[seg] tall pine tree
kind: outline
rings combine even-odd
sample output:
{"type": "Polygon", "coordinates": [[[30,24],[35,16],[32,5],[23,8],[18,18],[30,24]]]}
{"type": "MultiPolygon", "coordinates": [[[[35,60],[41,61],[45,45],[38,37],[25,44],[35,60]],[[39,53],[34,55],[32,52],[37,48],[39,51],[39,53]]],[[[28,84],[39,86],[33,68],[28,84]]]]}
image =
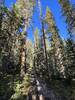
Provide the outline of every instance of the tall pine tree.
{"type": "Polygon", "coordinates": [[[60,74],[61,76],[62,74],[64,78],[65,74],[65,68],[63,60],[63,45],[62,40],[58,32],[58,30],[55,22],[52,14],[49,8],[47,6],[46,13],[46,19],[45,17],[46,23],[47,23],[49,27],[49,31],[51,34],[51,42],[52,52],[53,60],[53,64],[54,70],[58,71],[60,74]]]}

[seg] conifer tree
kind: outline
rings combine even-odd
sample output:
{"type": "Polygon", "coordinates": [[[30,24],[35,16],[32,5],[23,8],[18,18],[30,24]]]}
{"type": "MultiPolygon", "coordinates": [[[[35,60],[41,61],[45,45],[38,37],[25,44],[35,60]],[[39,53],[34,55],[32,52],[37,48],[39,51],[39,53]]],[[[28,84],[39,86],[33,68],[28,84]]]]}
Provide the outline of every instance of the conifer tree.
{"type": "Polygon", "coordinates": [[[0,42],[1,50],[0,54],[2,58],[1,57],[4,67],[8,68],[6,67],[10,66],[11,67],[10,70],[14,65],[15,67],[16,69],[16,67],[18,63],[19,62],[15,62],[17,61],[19,60],[14,61],[16,60],[15,59],[17,58],[17,55],[15,55],[19,53],[16,53],[16,50],[17,50],[16,45],[17,45],[16,42],[17,40],[16,39],[17,35],[16,34],[20,26],[19,21],[19,20],[16,16],[13,10],[11,11],[9,10],[5,7],[2,8],[3,13],[2,20],[2,25],[0,35],[0,42]],[[6,63],[7,62],[9,63],[6,63]]]}
{"type": "Polygon", "coordinates": [[[0,29],[1,31],[2,22],[3,10],[2,9],[4,5],[4,0],[0,0],[0,29]]]}
{"type": "Polygon", "coordinates": [[[63,46],[61,38],[59,35],[58,30],[56,25],[52,14],[49,8],[47,6],[46,13],[46,19],[45,17],[46,23],[47,23],[49,27],[49,31],[51,34],[51,44],[52,50],[53,54],[52,52],[53,58],[53,64],[54,70],[57,70],[60,74],[64,76],[65,74],[64,75],[65,71],[65,68],[63,60],[63,46]]]}
{"type": "Polygon", "coordinates": [[[40,63],[39,64],[40,60],[40,44],[39,31],[37,27],[34,31],[34,60],[35,66],[34,64],[35,69],[34,67],[35,72],[37,72],[38,74],[39,69],[38,71],[39,67],[40,63]]]}
{"type": "Polygon", "coordinates": [[[75,66],[75,64],[74,64],[74,58],[75,58],[75,49],[74,46],[75,44],[74,45],[73,37],[75,32],[75,7],[70,2],[69,0],[65,0],[64,2],[63,0],[59,0],[59,2],[62,8],[63,14],[65,16],[66,20],[65,21],[67,23],[67,26],[68,26],[68,30],[70,34],[70,38],[69,38],[66,43],[66,50],[67,52],[66,52],[67,57],[66,57],[66,61],[68,61],[66,65],[67,66],[67,70],[66,70],[68,73],[69,74],[69,78],[72,75],[74,76],[74,72],[73,72],[73,69],[72,66],[75,66]],[[69,70],[71,73],[69,73],[69,70]],[[73,75],[72,72],[73,72],[73,75]],[[68,70],[68,71],[67,70],[68,70]]]}
{"type": "Polygon", "coordinates": [[[26,68],[26,61],[25,63],[26,59],[26,42],[27,32],[26,32],[30,22],[31,18],[33,14],[34,1],[26,0],[17,0],[16,5],[17,6],[15,6],[17,13],[18,11],[17,16],[19,16],[23,18],[24,26],[23,30],[21,34],[21,46],[20,55],[20,59],[21,73],[22,78],[24,76],[26,71],[24,71],[26,68]]]}
{"type": "Polygon", "coordinates": [[[72,36],[75,32],[75,7],[71,4],[69,0],[66,0],[62,1],[64,0],[59,0],[59,2],[62,8],[63,15],[65,16],[66,20],[65,21],[68,25],[68,30],[70,34],[71,38],[72,36]]]}
{"type": "Polygon", "coordinates": [[[39,13],[40,17],[41,26],[42,34],[43,48],[44,52],[44,58],[46,70],[47,71],[48,71],[47,75],[48,73],[48,77],[49,79],[50,75],[48,63],[47,50],[46,43],[46,39],[45,26],[45,22],[42,11],[41,2],[42,1],[38,0],[39,13]]]}
{"type": "Polygon", "coordinates": [[[33,57],[34,49],[33,44],[31,40],[29,39],[27,39],[26,43],[26,47],[27,51],[26,53],[27,61],[26,59],[27,67],[28,71],[31,71],[33,67],[33,61],[34,55],[33,57]]]}
{"type": "Polygon", "coordinates": [[[66,63],[65,61],[66,65],[66,75],[68,79],[73,79],[75,76],[75,54],[74,43],[71,39],[67,39],[66,44],[65,50],[66,52],[65,51],[66,59],[66,63]]]}

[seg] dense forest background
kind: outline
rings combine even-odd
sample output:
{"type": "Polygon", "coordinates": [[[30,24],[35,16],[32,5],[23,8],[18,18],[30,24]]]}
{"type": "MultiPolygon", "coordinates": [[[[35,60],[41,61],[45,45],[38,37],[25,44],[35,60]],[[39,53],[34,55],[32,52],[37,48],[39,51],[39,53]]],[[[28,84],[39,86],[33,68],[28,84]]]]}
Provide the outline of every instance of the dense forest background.
{"type": "MultiPolygon", "coordinates": [[[[10,9],[4,5],[5,0],[0,0],[0,100],[75,100],[75,5],[73,4],[68,0],[58,0],[59,3],[61,7],[61,12],[65,22],[67,26],[66,27],[68,36],[66,38],[61,36],[60,32],[58,28],[54,17],[52,12],[49,7],[46,7],[46,14],[43,14],[43,8],[42,10],[41,0],[17,0],[15,4],[13,4],[11,9],[10,9]],[[34,22],[33,16],[36,11],[35,10],[36,6],[38,9],[39,17],[40,25],[41,23],[39,30],[36,26],[32,25],[35,23],[34,22]],[[34,39],[33,40],[28,37],[28,35],[30,30],[33,34],[34,39]]],[[[62,18],[58,19],[61,20],[61,19],[62,18]]]]}

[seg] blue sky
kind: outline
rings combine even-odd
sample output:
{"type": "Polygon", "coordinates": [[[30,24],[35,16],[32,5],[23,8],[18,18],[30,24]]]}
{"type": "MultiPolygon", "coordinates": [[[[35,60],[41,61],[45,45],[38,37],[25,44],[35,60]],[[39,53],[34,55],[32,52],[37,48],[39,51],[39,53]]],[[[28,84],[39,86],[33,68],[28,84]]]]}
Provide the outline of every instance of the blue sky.
{"type": "MultiPolygon", "coordinates": [[[[67,36],[68,38],[68,34],[66,26],[64,19],[64,17],[62,15],[59,3],[58,4],[58,0],[41,0],[43,14],[45,14],[46,10],[47,5],[48,6],[52,12],[56,22],[56,24],[59,30],[59,32],[61,36],[61,37],[66,39],[67,36]]],[[[32,24],[36,27],[40,28],[41,26],[39,20],[39,16],[38,12],[39,14],[38,9],[36,6],[34,13],[33,20],[34,18],[34,24],[32,24]]],[[[5,0],[5,4],[8,8],[9,7],[17,1],[15,0],[5,0]]],[[[29,38],[31,38],[33,41],[33,35],[31,34],[33,34],[31,29],[28,31],[29,35],[28,34],[29,38]]],[[[69,0],[72,1],[70,2],[75,4],[75,0],[69,0]]]]}

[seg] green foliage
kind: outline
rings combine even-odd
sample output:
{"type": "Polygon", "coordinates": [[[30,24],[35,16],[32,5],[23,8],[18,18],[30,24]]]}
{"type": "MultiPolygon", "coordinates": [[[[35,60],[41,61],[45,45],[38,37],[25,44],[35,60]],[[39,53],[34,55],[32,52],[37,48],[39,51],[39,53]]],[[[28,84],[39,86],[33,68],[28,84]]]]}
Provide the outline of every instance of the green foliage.
{"type": "Polygon", "coordinates": [[[75,7],[71,4],[69,0],[64,0],[66,1],[60,0],[59,0],[60,6],[61,4],[63,14],[66,18],[65,22],[66,22],[68,26],[68,30],[70,34],[71,33],[70,35],[72,36],[75,30],[75,7]]]}
{"type": "Polygon", "coordinates": [[[75,77],[75,55],[74,42],[71,40],[69,38],[66,42],[66,74],[68,78],[72,78],[75,77]]]}
{"type": "Polygon", "coordinates": [[[54,72],[55,74],[58,73],[64,77],[65,76],[64,71],[65,68],[63,67],[65,67],[64,64],[63,58],[64,50],[63,52],[64,49],[62,40],[60,36],[59,35],[58,30],[56,25],[52,14],[49,8],[47,6],[46,12],[46,16],[45,20],[48,25],[48,31],[51,35],[50,34],[51,40],[50,39],[51,47],[51,53],[49,53],[53,55],[51,57],[53,64],[52,63],[53,67],[52,65],[53,70],[56,70],[54,72]]]}
{"type": "MultiPolygon", "coordinates": [[[[45,18],[41,19],[42,32],[40,29],[34,27],[34,34],[33,32],[34,38],[34,42],[27,38],[28,33],[27,29],[30,24],[31,19],[33,15],[34,6],[35,4],[34,0],[17,0],[16,4],[15,4],[11,10],[10,11],[7,7],[1,6],[0,9],[0,100],[26,100],[29,95],[37,95],[37,88],[38,86],[44,89],[44,86],[47,86],[50,90],[50,94],[52,88],[53,93],[56,98],[56,100],[68,100],[75,99],[75,85],[74,87],[75,81],[75,44],[72,38],[68,39],[67,40],[63,42],[62,38],[60,36],[59,31],[56,25],[56,23],[52,14],[52,13],[48,7],[47,6],[45,18]]],[[[63,0],[58,1],[61,5],[63,9],[63,13],[66,17],[66,23],[68,23],[69,29],[72,33],[73,32],[75,15],[74,12],[75,11],[68,0],[63,1],[63,0]]],[[[40,13],[40,17],[43,17],[42,12],[41,3],[39,0],[40,13]]]]}

